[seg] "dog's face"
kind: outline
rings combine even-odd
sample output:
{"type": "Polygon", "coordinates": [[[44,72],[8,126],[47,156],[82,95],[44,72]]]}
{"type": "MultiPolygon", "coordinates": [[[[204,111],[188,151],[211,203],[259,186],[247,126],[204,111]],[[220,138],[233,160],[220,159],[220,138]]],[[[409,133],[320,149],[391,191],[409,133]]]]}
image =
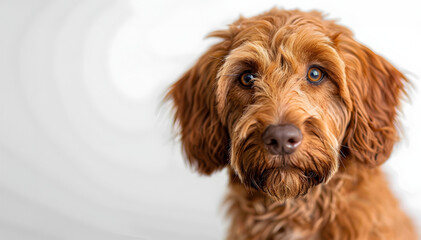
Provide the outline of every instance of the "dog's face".
{"type": "Polygon", "coordinates": [[[212,36],[220,37],[224,41],[213,46],[171,89],[168,96],[173,99],[175,106],[175,118],[181,126],[181,137],[188,160],[202,173],[207,174],[228,165],[245,186],[260,190],[279,200],[284,200],[305,194],[311,187],[329,180],[338,169],[341,161],[354,161],[373,166],[383,162],[389,155],[395,141],[396,132],[394,122],[404,77],[386,61],[352,39],[350,31],[330,21],[323,20],[320,14],[295,11],[282,11],[274,9],[267,13],[250,19],[240,19],[227,30],[214,32],[212,36]]]}
{"type": "Polygon", "coordinates": [[[227,127],[231,141],[230,156],[230,165],[244,184],[260,189],[279,198],[292,197],[306,193],[309,187],[328,180],[338,168],[340,147],[350,118],[351,105],[349,91],[346,85],[345,64],[335,49],[334,44],[323,25],[309,24],[297,24],[292,27],[287,22],[280,26],[261,27],[254,22],[248,26],[244,26],[238,34],[242,35],[240,43],[233,42],[233,46],[220,69],[217,78],[217,109],[223,125],[227,127]]]}

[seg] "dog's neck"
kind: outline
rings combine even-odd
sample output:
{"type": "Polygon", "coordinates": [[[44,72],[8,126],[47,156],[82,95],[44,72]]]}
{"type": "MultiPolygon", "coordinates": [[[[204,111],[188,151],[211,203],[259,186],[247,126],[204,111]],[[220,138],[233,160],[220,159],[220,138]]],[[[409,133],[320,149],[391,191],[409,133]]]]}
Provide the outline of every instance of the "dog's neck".
{"type": "MultiPolygon", "coordinates": [[[[336,224],[354,231],[352,224],[349,220],[346,211],[350,211],[350,207],[356,204],[352,201],[357,199],[362,200],[362,195],[365,200],[370,201],[377,197],[370,193],[370,187],[378,187],[387,189],[387,185],[383,179],[380,169],[376,168],[370,169],[357,163],[343,166],[338,171],[327,183],[323,183],[310,189],[306,195],[284,201],[284,202],[277,201],[260,191],[244,187],[239,181],[234,172],[230,171],[230,186],[231,190],[225,201],[228,206],[228,213],[232,218],[231,235],[227,239],[236,239],[235,232],[238,232],[240,237],[241,232],[250,231],[260,234],[258,239],[268,239],[274,236],[273,229],[278,229],[276,236],[282,239],[321,239],[335,233],[329,230],[329,226],[334,220],[336,224]],[[272,233],[266,232],[263,228],[271,229],[272,233]],[[319,234],[324,231],[324,235],[319,234]]],[[[358,221],[354,216],[352,221],[358,221]]]]}

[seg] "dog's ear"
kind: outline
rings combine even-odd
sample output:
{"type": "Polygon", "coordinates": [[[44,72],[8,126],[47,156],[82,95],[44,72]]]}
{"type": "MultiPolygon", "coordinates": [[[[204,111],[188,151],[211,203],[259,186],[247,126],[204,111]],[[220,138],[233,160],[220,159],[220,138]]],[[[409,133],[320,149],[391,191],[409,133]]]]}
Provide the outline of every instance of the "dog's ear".
{"type": "Polygon", "coordinates": [[[344,38],[339,44],[346,66],[347,83],[351,97],[353,107],[350,120],[343,143],[344,147],[343,149],[357,159],[373,167],[383,163],[390,155],[394,145],[398,138],[397,133],[396,124],[397,112],[400,102],[401,95],[405,92],[404,87],[406,80],[405,76],[383,58],[374,53],[368,48],[349,37],[344,36],[344,38]]]}
{"type": "MultiPolygon", "coordinates": [[[[191,69],[186,72],[176,83],[172,85],[166,97],[167,100],[172,100],[174,107],[174,122],[179,124],[180,130],[180,135],[183,148],[189,164],[195,168],[199,173],[209,175],[216,170],[223,168],[228,162],[228,149],[229,143],[227,130],[222,126],[220,118],[217,111],[216,92],[217,82],[217,73],[224,60],[229,50],[229,44],[226,40],[213,46],[204,54],[200,58],[191,69]]],[[[224,38],[222,30],[220,33],[216,32],[211,35],[224,38]]]]}

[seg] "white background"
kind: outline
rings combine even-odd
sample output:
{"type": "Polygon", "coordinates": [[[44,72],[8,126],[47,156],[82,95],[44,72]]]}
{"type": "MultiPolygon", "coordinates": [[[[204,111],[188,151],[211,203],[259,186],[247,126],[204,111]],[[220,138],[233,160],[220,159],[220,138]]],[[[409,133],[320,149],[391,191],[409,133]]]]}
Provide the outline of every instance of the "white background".
{"type": "Polygon", "coordinates": [[[402,201],[402,206],[414,217],[421,228],[421,101],[420,92],[421,60],[421,18],[417,1],[333,1],[227,1],[223,0],[201,1],[133,1],[95,0],[73,1],[21,0],[0,0],[0,239],[222,239],[227,225],[220,205],[226,190],[227,177],[225,170],[210,177],[200,177],[185,166],[178,141],[174,139],[167,105],[161,103],[164,92],[215,40],[205,40],[204,36],[211,31],[223,28],[241,15],[251,16],[276,6],[306,10],[319,9],[353,30],[357,39],[388,59],[412,80],[415,90],[410,92],[411,101],[404,104],[402,119],[404,133],[391,158],[384,166],[394,190],[402,201]]]}

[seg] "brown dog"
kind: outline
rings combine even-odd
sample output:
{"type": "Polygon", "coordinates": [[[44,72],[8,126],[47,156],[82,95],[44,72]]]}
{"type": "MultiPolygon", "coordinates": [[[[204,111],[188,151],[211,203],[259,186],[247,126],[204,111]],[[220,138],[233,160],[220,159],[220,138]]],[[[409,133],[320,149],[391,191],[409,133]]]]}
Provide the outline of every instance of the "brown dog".
{"type": "Polygon", "coordinates": [[[221,42],[214,45],[170,89],[166,99],[174,100],[175,120],[180,126],[180,135],[187,160],[199,173],[208,175],[225,167],[229,167],[230,189],[227,201],[232,222],[227,239],[417,239],[411,222],[401,210],[397,201],[390,191],[379,166],[388,158],[397,139],[396,118],[401,96],[404,92],[405,77],[387,61],[353,39],[352,33],[346,28],[324,19],[320,13],[272,9],[264,14],[250,18],[242,18],[230,25],[229,29],[213,32],[210,36],[222,38],[221,42]]]}

